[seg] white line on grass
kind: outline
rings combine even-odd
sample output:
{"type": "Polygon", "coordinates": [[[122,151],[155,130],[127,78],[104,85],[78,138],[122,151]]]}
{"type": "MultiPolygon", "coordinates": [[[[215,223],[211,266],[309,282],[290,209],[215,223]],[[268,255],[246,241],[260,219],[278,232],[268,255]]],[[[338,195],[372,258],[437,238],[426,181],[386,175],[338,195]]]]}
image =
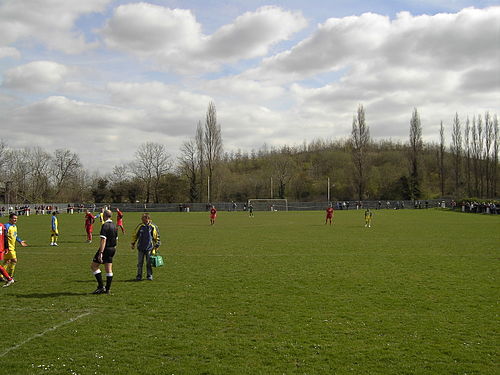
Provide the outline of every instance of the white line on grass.
{"type": "Polygon", "coordinates": [[[40,333],[38,333],[32,336],[18,344],[11,347],[0,353],[0,357],[2,357],[9,353],[9,352],[17,349],[23,345],[34,339],[38,337],[41,337],[47,333],[51,331],[53,331],[59,328],[64,325],[68,324],[77,320],[92,313],[93,312],[86,312],[84,313],[79,315],[75,317],[61,323],[55,326],[49,328],[40,333]]]}

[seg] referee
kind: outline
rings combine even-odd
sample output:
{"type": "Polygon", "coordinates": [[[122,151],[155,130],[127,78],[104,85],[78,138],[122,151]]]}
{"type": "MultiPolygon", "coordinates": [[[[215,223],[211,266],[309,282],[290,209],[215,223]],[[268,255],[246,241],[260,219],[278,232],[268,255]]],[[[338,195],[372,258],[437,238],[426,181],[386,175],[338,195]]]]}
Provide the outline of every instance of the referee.
{"type": "Polygon", "coordinates": [[[111,218],[113,213],[107,209],[103,212],[104,221],[100,233],[100,246],[93,259],[91,265],[91,269],[97,281],[98,285],[97,289],[92,294],[109,294],[113,277],[112,266],[112,261],[116,251],[117,237],[117,229],[111,218]],[[100,268],[100,264],[104,264],[106,273],[106,286],[103,285],[103,280],[100,268]]]}

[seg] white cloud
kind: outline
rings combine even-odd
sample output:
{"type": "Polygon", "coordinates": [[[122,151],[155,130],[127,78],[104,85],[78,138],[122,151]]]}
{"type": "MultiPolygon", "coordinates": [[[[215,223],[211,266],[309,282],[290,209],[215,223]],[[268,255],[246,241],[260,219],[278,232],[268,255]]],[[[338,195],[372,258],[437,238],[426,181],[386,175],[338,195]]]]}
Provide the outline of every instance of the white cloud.
{"type": "Polygon", "coordinates": [[[21,57],[21,53],[16,48],[10,47],[1,47],[0,45],[0,59],[2,59],[8,57],[15,58],[19,58],[21,57]]]}
{"type": "Polygon", "coordinates": [[[102,12],[111,0],[92,0],[78,1],[56,0],[3,0],[0,4],[0,45],[6,46],[20,40],[28,40],[35,39],[52,49],[70,53],[79,53],[85,50],[96,46],[96,44],[87,42],[83,33],[75,30],[75,21],[82,15],[98,12],[102,12]]]}
{"type": "Polygon", "coordinates": [[[21,90],[29,92],[42,92],[51,91],[60,87],[71,72],[72,69],[60,64],[50,61],[36,61],[13,68],[5,72],[2,86],[10,89],[21,90]]]}
{"type": "MultiPolygon", "coordinates": [[[[266,79],[284,82],[288,82],[307,78],[323,72],[355,67],[360,64],[377,67],[381,65],[389,67],[429,69],[462,69],[472,64],[498,66],[496,59],[500,52],[500,43],[498,43],[498,33],[494,31],[494,26],[500,22],[500,6],[484,9],[467,8],[455,14],[445,14],[413,16],[406,12],[399,13],[396,19],[391,21],[388,17],[370,13],[344,18],[333,18],[320,25],[315,33],[289,50],[264,60],[260,67],[246,73],[245,76],[256,79],[266,79]]],[[[377,75],[377,70],[368,73],[377,75]]]]}
{"type": "Polygon", "coordinates": [[[115,9],[113,16],[101,31],[105,42],[109,47],[130,53],[144,59],[149,59],[162,69],[170,71],[198,73],[217,70],[220,65],[265,55],[273,45],[288,38],[294,33],[305,27],[306,21],[300,13],[285,11],[278,7],[268,6],[260,8],[254,12],[248,12],[239,17],[231,24],[223,26],[212,35],[207,36],[202,33],[202,28],[191,11],[179,9],[171,9],[144,3],[122,5],[115,9]]]}

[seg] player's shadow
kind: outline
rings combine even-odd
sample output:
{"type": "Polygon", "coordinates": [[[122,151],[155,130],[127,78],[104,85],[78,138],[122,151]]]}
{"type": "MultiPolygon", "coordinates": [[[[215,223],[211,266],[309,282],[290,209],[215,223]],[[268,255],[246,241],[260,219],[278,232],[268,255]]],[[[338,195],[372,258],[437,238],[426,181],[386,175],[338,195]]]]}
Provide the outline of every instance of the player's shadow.
{"type": "Polygon", "coordinates": [[[87,295],[90,293],[85,293],[65,292],[55,292],[51,293],[38,293],[24,294],[16,295],[17,298],[48,298],[66,296],[78,296],[87,295]]]}

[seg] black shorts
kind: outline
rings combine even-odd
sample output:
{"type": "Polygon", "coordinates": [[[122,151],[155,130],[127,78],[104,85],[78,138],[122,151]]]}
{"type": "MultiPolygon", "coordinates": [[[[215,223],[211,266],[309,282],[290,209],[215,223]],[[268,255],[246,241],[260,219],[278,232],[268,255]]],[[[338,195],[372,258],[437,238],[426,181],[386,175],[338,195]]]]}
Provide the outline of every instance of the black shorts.
{"type": "Polygon", "coordinates": [[[113,257],[115,255],[116,249],[117,248],[111,247],[104,249],[102,258],[102,262],[100,262],[98,258],[100,253],[99,254],[99,249],[96,253],[93,259],[93,262],[101,264],[108,263],[112,263],[113,257]]]}

